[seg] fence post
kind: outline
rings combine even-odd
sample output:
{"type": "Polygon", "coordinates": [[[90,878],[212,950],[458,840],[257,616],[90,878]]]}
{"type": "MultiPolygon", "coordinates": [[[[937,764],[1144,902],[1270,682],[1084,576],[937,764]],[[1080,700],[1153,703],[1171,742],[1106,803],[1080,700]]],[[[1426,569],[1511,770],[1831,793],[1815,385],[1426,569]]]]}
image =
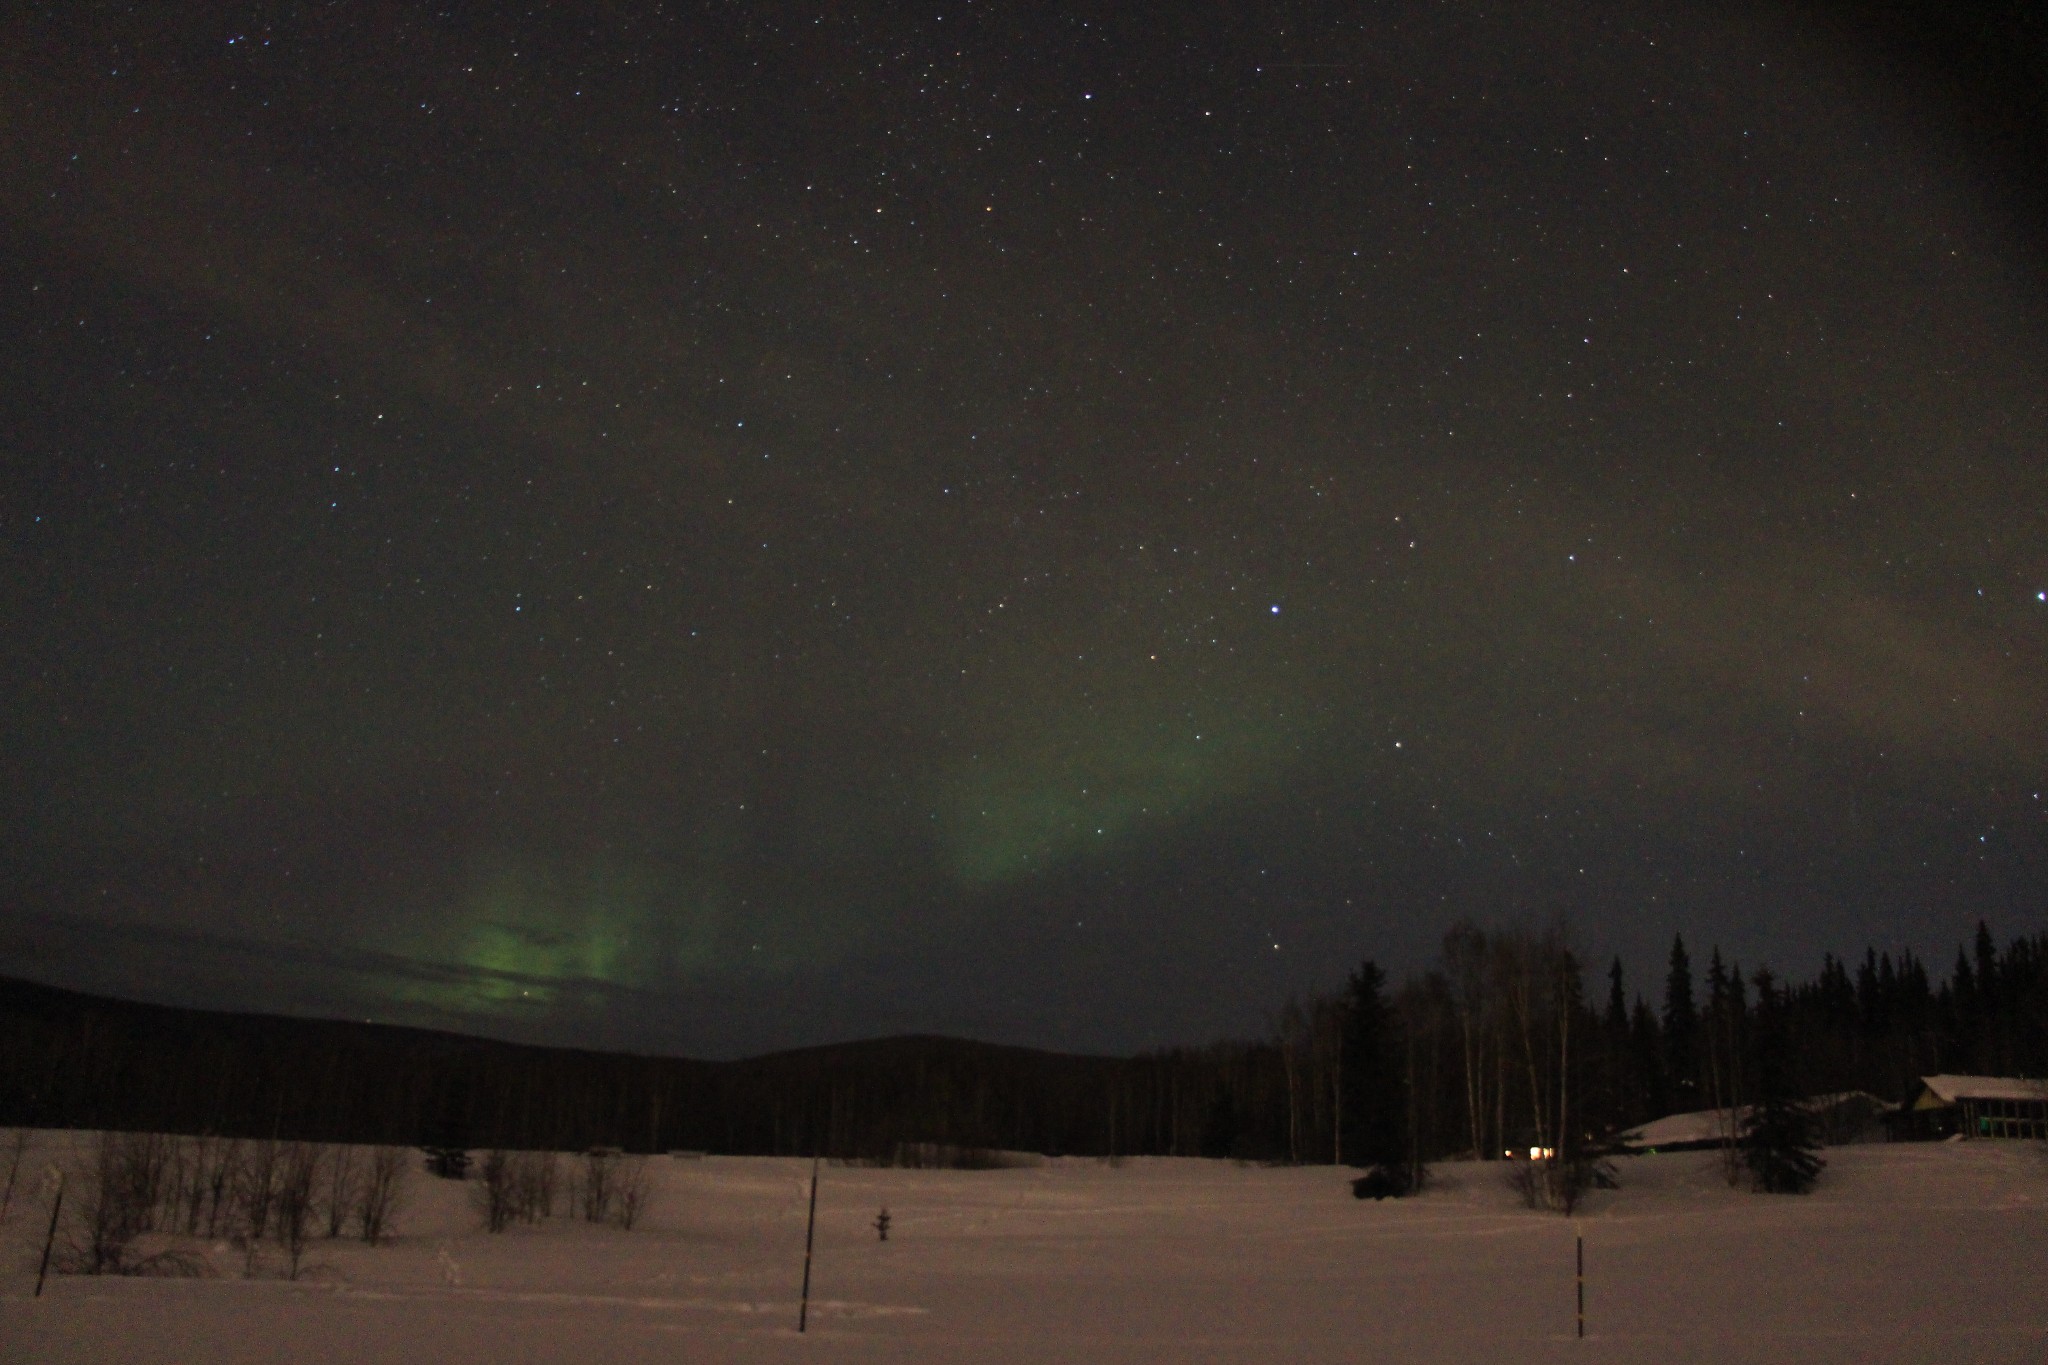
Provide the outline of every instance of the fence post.
{"type": "Polygon", "coordinates": [[[51,1257],[55,1233],[58,1226],[65,1186],[65,1175],[60,1169],[57,1173],[57,1184],[33,1298],[41,1296],[51,1257]]]}
{"type": "Polygon", "coordinates": [[[818,1158],[814,1155],[811,1177],[806,1236],[806,1242],[799,1321],[799,1334],[806,1332],[808,1300],[811,1276],[818,1180],[818,1158]]]}
{"type": "Polygon", "coordinates": [[[1585,1267],[1583,1233],[1575,1230],[1576,1251],[1577,1335],[1582,1340],[1585,1336],[1585,1267]]]}

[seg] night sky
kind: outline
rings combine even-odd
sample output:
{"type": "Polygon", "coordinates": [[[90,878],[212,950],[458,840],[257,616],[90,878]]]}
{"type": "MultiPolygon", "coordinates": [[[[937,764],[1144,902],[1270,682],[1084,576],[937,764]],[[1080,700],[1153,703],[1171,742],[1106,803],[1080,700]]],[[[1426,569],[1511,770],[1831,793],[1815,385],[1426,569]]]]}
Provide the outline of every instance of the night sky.
{"type": "Polygon", "coordinates": [[[75,5],[0,25],[0,972],[153,1000],[456,1027],[508,1037],[712,1056],[914,1030],[1099,1052],[1260,1032],[1289,993],[1331,988],[1368,953],[1400,973],[1424,965],[1449,921],[1568,923],[1589,962],[1620,953],[1651,998],[1671,934],[1794,974],[1875,941],[1946,958],[1981,916],[2002,936],[2048,922],[2048,296],[2031,200],[1966,80],[1808,10],[1643,4],[1167,6],[816,2],[701,6],[75,5]]]}

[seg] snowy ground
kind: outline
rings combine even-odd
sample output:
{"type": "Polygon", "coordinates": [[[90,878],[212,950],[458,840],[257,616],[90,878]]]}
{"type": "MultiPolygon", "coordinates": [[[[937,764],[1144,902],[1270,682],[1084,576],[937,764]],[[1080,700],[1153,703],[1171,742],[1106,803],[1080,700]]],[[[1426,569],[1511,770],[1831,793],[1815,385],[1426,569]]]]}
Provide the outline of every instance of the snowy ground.
{"type": "MultiPolygon", "coordinates": [[[[1588,1269],[1588,1339],[1573,1339],[1573,1222],[1519,1209],[1495,1167],[1444,1165],[1431,1192],[1410,1202],[1358,1203],[1332,1169],[1257,1169],[1197,1160],[1067,1161],[993,1173],[824,1169],[809,1334],[795,1334],[807,1163],[766,1159],[658,1160],[658,1195],[646,1222],[631,1233],[566,1221],[485,1235],[460,1185],[415,1175],[394,1246],[320,1242],[306,1280],[58,1278],[31,1300],[41,1193],[32,1186],[0,1230],[0,1362],[467,1362],[1020,1361],[1948,1361],[2048,1361],[2048,1156],[2032,1145],[1985,1143],[1838,1148],[1813,1196],[1771,1198],[1728,1189],[1707,1153],[1624,1160],[1624,1189],[1597,1197],[1581,1218],[1588,1269]],[[885,1203],[894,1221],[883,1244],[869,1223],[885,1203]]],[[[43,1135],[39,1169],[60,1139],[43,1135]]]]}

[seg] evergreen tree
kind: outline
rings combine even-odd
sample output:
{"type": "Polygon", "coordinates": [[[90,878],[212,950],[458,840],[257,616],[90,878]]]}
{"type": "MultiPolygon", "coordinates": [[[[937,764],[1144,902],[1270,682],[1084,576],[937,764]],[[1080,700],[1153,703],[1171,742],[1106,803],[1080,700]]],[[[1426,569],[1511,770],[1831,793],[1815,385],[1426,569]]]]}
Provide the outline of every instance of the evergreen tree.
{"type": "Polygon", "coordinates": [[[1880,998],[1876,949],[1867,947],[1865,958],[1858,970],[1856,982],[1856,993],[1860,1024],[1866,1039],[1874,1039],[1883,1032],[1885,1022],[1882,1002],[1880,998]]]}
{"type": "Polygon", "coordinates": [[[1754,1049],[1753,1070],[1756,1102],[1744,1120],[1741,1137],[1743,1160],[1751,1173],[1753,1187],[1760,1192],[1803,1193],[1811,1188],[1823,1166],[1813,1117],[1794,1092],[1790,1080],[1791,1046],[1785,1002],[1767,969],[1760,969],[1755,976],[1757,1001],[1753,1034],[1754,1049]]]}
{"type": "Polygon", "coordinates": [[[1952,999],[1960,1017],[1972,1024],[1976,1022],[1978,1006],[1978,997],[1975,973],[1962,949],[1958,947],[1955,967],[1952,974],[1952,999]]]}
{"type": "Polygon", "coordinates": [[[1586,1126],[1595,1131],[1610,1131],[1641,1120],[1640,1082],[1635,1064],[1621,961],[1617,956],[1610,965],[1608,1001],[1602,1021],[1603,1043],[1601,1061],[1605,1076],[1605,1113],[1597,1116],[1598,1121],[1586,1126]]]}
{"type": "Polygon", "coordinates": [[[2004,975],[1995,945],[1987,925],[1980,919],[1975,936],[1975,982],[1979,999],[1977,1013],[1970,1041],[1974,1069],[1986,1074],[2008,1074],[2015,1069],[2005,1042],[2009,1008],[2001,980],[2004,975]]]}
{"type": "Polygon", "coordinates": [[[1630,1031],[1631,1052],[1640,1090],[1640,1109],[1638,1120],[1659,1117],[1672,1111],[1664,1067],[1664,1050],[1661,1032],[1656,1017],[1642,997],[1638,994],[1631,1014],[1630,1031]]]}
{"type": "Polygon", "coordinates": [[[1201,1137],[1202,1156],[1214,1158],[1242,1157],[1242,1124],[1235,1098],[1228,1088],[1218,1092],[1205,1117],[1201,1137]]]}
{"type": "Polygon", "coordinates": [[[1666,1102],[1675,1110],[1695,1108],[1699,1070],[1698,1035],[1698,1014],[1694,1002],[1689,959],[1681,936],[1675,936],[1670,958],[1662,1023],[1665,1054],[1665,1076],[1669,1091],[1666,1102]]]}
{"type": "MultiPolygon", "coordinates": [[[[1749,1097],[1750,1079],[1747,1074],[1751,1031],[1748,1026],[1748,1007],[1741,966],[1736,962],[1728,972],[1724,999],[1717,1011],[1714,1027],[1716,1038],[1714,1045],[1720,1053],[1727,1072],[1721,1081],[1722,1095],[1718,1102],[1727,1105],[1731,1114],[1740,1113],[1749,1097]]],[[[1728,1167],[1731,1180],[1735,1177],[1735,1165],[1731,1159],[1728,1167]]],[[[1788,1057],[1786,1077],[1790,1077],[1790,1061],[1788,1057]]]]}
{"type": "Polygon", "coordinates": [[[1731,1105],[1730,1090],[1731,1069],[1726,1046],[1729,1035],[1726,1022],[1729,1009],[1729,977],[1717,945],[1712,950],[1706,979],[1707,1001],[1702,1030],[1705,1043],[1705,1072],[1709,1104],[1718,1109],[1731,1105]]]}
{"type": "Polygon", "coordinates": [[[1389,1193],[1406,1193],[1413,1175],[1409,1145],[1408,1102],[1397,1020],[1386,999],[1384,974],[1373,961],[1367,961],[1351,976],[1347,989],[1342,1054],[1343,1161],[1357,1167],[1378,1167],[1393,1176],[1398,1186],[1389,1193]]]}
{"type": "Polygon", "coordinates": [[[1987,995],[1995,997],[1998,972],[1997,952],[1994,941],[1986,923],[1980,920],[1977,926],[1974,945],[1976,957],[1977,979],[1987,995]]]}

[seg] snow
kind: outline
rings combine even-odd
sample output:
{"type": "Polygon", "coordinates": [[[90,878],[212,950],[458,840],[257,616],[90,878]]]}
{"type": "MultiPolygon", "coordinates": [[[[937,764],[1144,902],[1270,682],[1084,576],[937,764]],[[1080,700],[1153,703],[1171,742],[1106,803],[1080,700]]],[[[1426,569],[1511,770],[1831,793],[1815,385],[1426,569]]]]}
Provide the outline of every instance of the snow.
{"type": "Polygon", "coordinates": [[[1730,1115],[1727,1110],[1714,1109],[1669,1115],[1619,1135],[1619,1142],[1633,1149],[1656,1149],[1688,1143],[1721,1142],[1729,1136],[1730,1115]]]}
{"type": "MultiPolygon", "coordinates": [[[[1750,1106],[1744,1105],[1733,1110],[1711,1109],[1669,1115],[1619,1134],[1616,1139],[1618,1145],[1632,1152],[1648,1152],[1676,1148],[1686,1144],[1725,1143],[1731,1135],[1739,1133],[1750,1112],[1750,1106]]],[[[1802,1106],[1820,1118],[1844,1106],[1862,1103],[1865,1113],[1880,1113],[1896,1107],[1864,1092],[1847,1091],[1819,1095],[1801,1102],[1802,1106]]]]}
{"type": "MultiPolygon", "coordinates": [[[[1317,1360],[1462,1361],[2042,1361],[2048,1344],[2048,1155],[2030,1144],[1984,1142],[1836,1148],[1814,1195],[1762,1196],[1727,1187],[1711,1152],[1620,1159],[1621,1190],[1596,1194],[1577,1221],[1521,1208],[1503,1181],[1503,1165],[1444,1164],[1431,1191],[1410,1201],[1355,1201],[1333,1168],[1264,1169],[1188,1159],[1055,1160],[1027,1169],[963,1172],[824,1168],[809,1334],[795,1334],[809,1163],[774,1159],[654,1159],[656,1199],[633,1232],[560,1220],[493,1236],[480,1230],[463,1185],[414,1174],[395,1245],[318,1242],[304,1280],[239,1279],[240,1255],[215,1251],[220,1279],[53,1279],[42,1300],[30,1299],[47,1192],[29,1184],[0,1234],[0,1360],[49,1362],[436,1362],[441,1365],[559,1362],[1160,1362],[1317,1360]],[[1573,1236],[1586,1237],[1588,1340],[1573,1340],[1573,1236]],[[886,1244],[870,1225],[885,1204],[893,1220],[886,1244]]],[[[76,1162],[89,1138],[44,1134],[31,1160],[38,1170],[63,1143],[76,1162]]]]}
{"type": "Polygon", "coordinates": [[[1942,1074],[1922,1077],[1922,1083],[1944,1104],[1955,1104],[1959,1099],[2040,1101],[2048,1098],[2048,1081],[2033,1079],[1942,1074]]]}

